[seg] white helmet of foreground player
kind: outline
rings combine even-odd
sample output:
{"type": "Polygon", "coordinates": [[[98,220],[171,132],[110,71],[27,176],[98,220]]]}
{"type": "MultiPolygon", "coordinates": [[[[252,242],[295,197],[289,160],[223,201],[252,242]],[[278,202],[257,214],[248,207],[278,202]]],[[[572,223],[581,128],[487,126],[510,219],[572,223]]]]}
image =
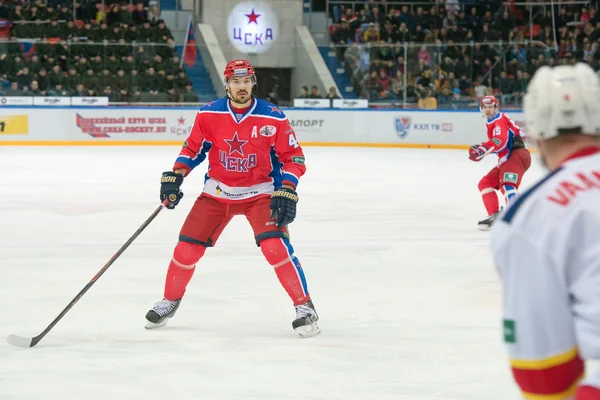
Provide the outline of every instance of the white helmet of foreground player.
{"type": "Polygon", "coordinates": [[[591,67],[584,63],[578,63],[573,66],[559,66],[552,68],[545,66],[538,69],[528,86],[524,99],[523,108],[528,135],[540,140],[550,139],[562,134],[577,133],[600,136],[600,80],[591,67]]]}

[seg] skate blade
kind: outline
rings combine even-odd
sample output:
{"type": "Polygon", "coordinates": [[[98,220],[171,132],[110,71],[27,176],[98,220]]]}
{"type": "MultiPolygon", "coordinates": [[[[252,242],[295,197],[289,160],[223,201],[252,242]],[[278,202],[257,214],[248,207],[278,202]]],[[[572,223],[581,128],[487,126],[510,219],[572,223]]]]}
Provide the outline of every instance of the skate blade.
{"type": "Polygon", "coordinates": [[[491,226],[485,225],[478,225],[478,229],[481,231],[487,231],[491,230],[491,226]]]}
{"type": "Polygon", "coordinates": [[[161,322],[157,323],[153,323],[149,321],[146,321],[145,329],[149,330],[150,329],[154,329],[158,328],[163,327],[167,324],[168,320],[168,318],[167,318],[161,322]]]}
{"type": "Polygon", "coordinates": [[[302,338],[307,338],[315,336],[321,333],[321,331],[317,323],[316,322],[310,325],[301,326],[294,329],[302,338]]]}

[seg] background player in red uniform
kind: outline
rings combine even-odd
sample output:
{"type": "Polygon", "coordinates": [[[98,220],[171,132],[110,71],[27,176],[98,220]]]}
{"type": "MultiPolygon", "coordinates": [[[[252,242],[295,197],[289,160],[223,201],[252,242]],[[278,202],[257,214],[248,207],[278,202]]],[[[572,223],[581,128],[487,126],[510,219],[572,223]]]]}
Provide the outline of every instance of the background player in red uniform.
{"type": "Polygon", "coordinates": [[[496,153],[499,159],[498,164],[485,176],[480,181],[478,186],[488,215],[486,219],[480,220],[477,227],[481,230],[489,230],[499,211],[499,203],[496,191],[500,190],[504,196],[507,205],[518,196],[518,189],[524,174],[531,165],[531,157],[529,152],[525,147],[525,136],[522,130],[507,116],[499,111],[497,99],[493,96],[484,96],[480,102],[480,109],[486,121],[488,141],[471,147],[469,151],[469,158],[474,161],[479,161],[491,153],[496,153]]]}
{"type": "Polygon", "coordinates": [[[299,179],[306,171],[304,154],[286,117],[275,105],[256,98],[251,94],[257,79],[253,68],[245,59],[229,62],[224,72],[224,80],[227,96],[202,107],[197,115],[192,129],[171,171],[162,173],[160,198],[169,200],[168,208],[173,209],[183,196],[180,187],[185,177],[208,156],[209,167],[202,194],[197,198],[180,231],[179,240],[168,268],[163,300],[156,303],[146,316],[148,329],[164,326],[177,310],[199,259],[205,254],[206,248],[214,246],[229,221],[236,215],[244,215],[252,227],[256,241],[296,308],[296,317],[291,326],[302,338],[319,334],[318,317],[308,291],[304,272],[289,240],[287,225],[295,219],[298,196],[295,190],[299,179]]]}

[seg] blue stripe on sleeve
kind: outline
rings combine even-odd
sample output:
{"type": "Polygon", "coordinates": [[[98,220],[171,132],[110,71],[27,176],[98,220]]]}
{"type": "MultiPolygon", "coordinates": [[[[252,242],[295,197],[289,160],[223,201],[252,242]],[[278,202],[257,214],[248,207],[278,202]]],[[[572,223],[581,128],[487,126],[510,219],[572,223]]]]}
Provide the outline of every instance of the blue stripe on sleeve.
{"type": "Polygon", "coordinates": [[[197,165],[195,162],[196,159],[191,159],[188,157],[179,156],[176,160],[176,163],[180,163],[185,165],[191,170],[197,165]]]}
{"type": "Polygon", "coordinates": [[[193,158],[186,157],[184,156],[180,156],[176,159],[176,163],[181,163],[185,165],[192,170],[203,162],[206,158],[208,151],[212,148],[212,143],[205,141],[202,146],[201,151],[193,158]]]}
{"type": "Polygon", "coordinates": [[[282,180],[284,181],[288,181],[292,182],[296,187],[298,184],[298,180],[294,175],[286,173],[284,173],[282,177],[282,180]]]}

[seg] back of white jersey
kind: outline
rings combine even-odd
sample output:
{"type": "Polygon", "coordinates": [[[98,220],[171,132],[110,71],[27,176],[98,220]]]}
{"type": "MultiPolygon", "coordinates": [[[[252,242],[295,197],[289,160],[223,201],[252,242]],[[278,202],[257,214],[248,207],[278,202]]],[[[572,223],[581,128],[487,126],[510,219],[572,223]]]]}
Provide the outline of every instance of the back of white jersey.
{"type": "MultiPolygon", "coordinates": [[[[504,337],[508,349],[514,375],[526,398],[552,395],[565,400],[574,394],[584,374],[584,359],[600,359],[600,148],[589,148],[573,156],[560,167],[523,194],[499,216],[494,225],[492,246],[495,263],[502,280],[503,290],[504,337]]],[[[586,384],[600,388],[600,375],[587,377],[586,384]]]]}

